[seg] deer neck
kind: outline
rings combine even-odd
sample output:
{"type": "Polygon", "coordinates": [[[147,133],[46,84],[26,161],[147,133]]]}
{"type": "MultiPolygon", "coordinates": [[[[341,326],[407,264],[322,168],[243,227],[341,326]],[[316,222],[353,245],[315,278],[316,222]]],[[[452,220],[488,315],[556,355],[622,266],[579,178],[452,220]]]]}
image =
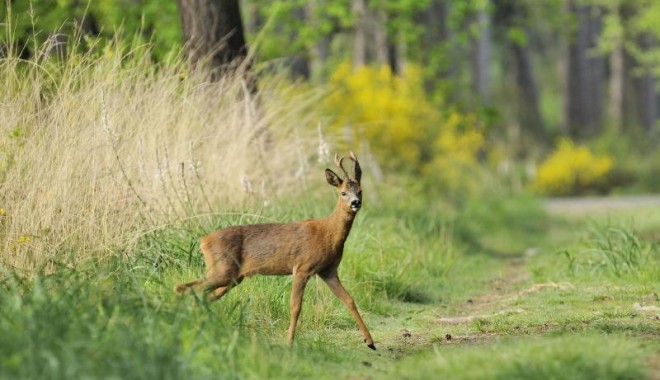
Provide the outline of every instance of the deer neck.
{"type": "Polygon", "coordinates": [[[341,201],[338,202],[332,214],[328,219],[329,224],[329,228],[338,243],[343,243],[348,236],[352,226],[356,213],[348,211],[342,207],[341,201]]]}

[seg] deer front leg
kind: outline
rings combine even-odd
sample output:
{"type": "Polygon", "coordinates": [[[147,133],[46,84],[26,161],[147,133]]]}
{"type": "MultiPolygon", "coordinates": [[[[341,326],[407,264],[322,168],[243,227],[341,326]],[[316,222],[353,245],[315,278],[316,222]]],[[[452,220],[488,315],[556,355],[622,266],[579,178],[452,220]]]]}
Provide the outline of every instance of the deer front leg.
{"type": "Polygon", "coordinates": [[[292,290],[290,304],[290,311],[291,315],[290,326],[288,332],[288,342],[291,346],[293,342],[298,318],[301,310],[304,290],[309,279],[309,274],[305,273],[294,273],[293,285],[292,290]]]}
{"type": "Polygon", "coordinates": [[[338,276],[336,269],[332,269],[327,273],[320,274],[320,276],[336,296],[347,306],[357,323],[360,330],[364,336],[364,340],[368,347],[374,350],[376,350],[373,340],[369,332],[360,315],[356,305],[353,299],[343,286],[338,276]]]}

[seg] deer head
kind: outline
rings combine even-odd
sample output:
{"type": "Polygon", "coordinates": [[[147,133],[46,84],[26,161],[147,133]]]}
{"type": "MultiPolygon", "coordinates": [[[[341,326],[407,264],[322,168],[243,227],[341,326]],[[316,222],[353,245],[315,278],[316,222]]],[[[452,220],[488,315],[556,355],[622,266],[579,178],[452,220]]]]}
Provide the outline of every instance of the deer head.
{"type": "Polygon", "coordinates": [[[335,154],[335,164],[340,168],[344,175],[343,180],[338,174],[327,168],[325,172],[327,182],[336,188],[343,209],[351,213],[355,213],[361,208],[362,200],[362,195],[360,183],[361,175],[361,169],[358,161],[353,152],[351,150],[349,157],[354,163],[354,176],[351,177],[343,166],[344,155],[340,159],[335,154]]]}

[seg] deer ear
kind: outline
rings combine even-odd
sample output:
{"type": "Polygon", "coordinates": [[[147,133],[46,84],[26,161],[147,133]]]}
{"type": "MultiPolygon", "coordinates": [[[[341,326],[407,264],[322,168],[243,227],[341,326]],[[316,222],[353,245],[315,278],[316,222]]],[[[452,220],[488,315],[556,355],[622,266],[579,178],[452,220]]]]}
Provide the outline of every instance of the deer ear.
{"type": "Polygon", "coordinates": [[[342,182],[343,182],[341,178],[335,173],[331,170],[326,168],[325,173],[326,179],[329,184],[335,187],[337,187],[341,186],[342,182]]]}

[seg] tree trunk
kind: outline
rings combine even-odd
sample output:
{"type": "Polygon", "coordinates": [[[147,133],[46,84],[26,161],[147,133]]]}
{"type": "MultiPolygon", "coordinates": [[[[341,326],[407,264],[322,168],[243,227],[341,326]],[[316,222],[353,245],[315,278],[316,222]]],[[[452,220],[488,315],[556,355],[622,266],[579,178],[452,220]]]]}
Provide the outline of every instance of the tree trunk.
{"type": "Polygon", "coordinates": [[[522,138],[522,145],[523,151],[528,145],[530,138],[539,142],[546,142],[548,138],[541,115],[538,91],[534,75],[529,45],[528,30],[529,19],[525,3],[514,0],[493,0],[494,7],[493,24],[497,26],[498,37],[502,40],[511,61],[512,70],[515,76],[516,98],[516,112],[522,138]],[[513,34],[520,38],[512,38],[513,34]],[[509,33],[515,30],[515,34],[509,33]]]}
{"type": "Polygon", "coordinates": [[[473,89],[479,99],[479,103],[483,105],[488,103],[488,99],[490,87],[489,68],[491,57],[491,33],[489,15],[485,9],[480,9],[477,14],[476,19],[478,34],[472,44],[472,77],[473,89]]]}
{"type": "Polygon", "coordinates": [[[353,46],[353,67],[358,67],[366,65],[368,60],[367,45],[367,24],[366,20],[367,14],[367,7],[366,0],[352,0],[352,8],[353,14],[356,20],[354,25],[353,46]]]}
{"type": "MultiPolygon", "coordinates": [[[[624,76],[622,112],[623,129],[633,130],[635,128],[641,128],[642,131],[649,133],[653,130],[657,111],[657,99],[654,79],[649,69],[641,66],[639,62],[628,51],[624,50],[623,54],[624,76]]],[[[642,50],[650,48],[650,39],[648,35],[641,35],[637,37],[636,42],[642,50]]]]}
{"type": "Polygon", "coordinates": [[[612,124],[616,131],[622,131],[623,104],[623,94],[625,77],[624,66],[624,49],[621,41],[617,41],[614,49],[610,57],[610,70],[609,93],[609,116],[612,124]]]}
{"type": "Polygon", "coordinates": [[[545,131],[543,122],[540,111],[538,91],[534,77],[529,49],[514,41],[509,41],[509,51],[511,52],[518,91],[518,116],[522,130],[539,141],[543,141],[547,140],[547,134],[545,131]]]}
{"type": "Polygon", "coordinates": [[[371,12],[375,16],[371,18],[373,22],[372,25],[374,40],[374,46],[376,62],[380,65],[388,65],[390,56],[390,46],[387,34],[386,26],[387,20],[387,15],[385,11],[381,6],[371,12]]]}
{"type": "Polygon", "coordinates": [[[406,47],[404,43],[400,37],[397,43],[390,41],[388,44],[388,64],[394,74],[401,74],[405,67],[405,51],[406,47]]]}
{"type": "MultiPolygon", "coordinates": [[[[425,88],[427,92],[432,93],[439,83],[446,87],[456,82],[453,77],[455,77],[458,70],[457,64],[458,60],[451,59],[446,62],[439,62],[437,53],[440,49],[444,53],[451,54],[451,48],[453,43],[454,35],[450,25],[450,19],[451,5],[449,0],[431,0],[427,8],[417,16],[417,22],[423,26],[423,32],[421,38],[421,45],[427,48],[422,50],[422,64],[426,67],[430,67],[434,70],[437,70],[437,75],[429,76],[428,74],[425,79],[425,88]]],[[[450,88],[450,99],[453,94],[450,88]]]]}
{"type": "MultiPolygon", "coordinates": [[[[302,51],[296,53],[288,59],[290,75],[293,80],[301,79],[304,80],[309,80],[311,73],[311,66],[307,51],[302,51]]],[[[310,22],[304,5],[302,5],[293,9],[293,16],[299,20],[300,24],[304,24],[310,22]]],[[[292,42],[298,38],[297,32],[293,31],[290,37],[292,42]]]]}
{"type": "MultiPolygon", "coordinates": [[[[185,54],[193,67],[201,67],[209,72],[211,80],[217,80],[228,71],[232,71],[247,63],[246,72],[249,72],[249,62],[245,62],[248,55],[247,45],[245,41],[239,5],[239,0],[177,0],[181,18],[185,54]]],[[[253,78],[248,80],[249,87],[253,92],[257,89],[253,78]]],[[[247,78],[252,78],[250,73],[247,78]]]]}
{"type": "Polygon", "coordinates": [[[601,30],[601,18],[593,15],[595,8],[591,6],[578,6],[572,0],[569,4],[570,12],[575,16],[577,23],[575,34],[569,44],[568,57],[566,107],[566,129],[573,138],[586,138],[593,137],[602,130],[603,116],[603,105],[604,59],[599,56],[593,56],[592,49],[596,46],[601,30]]]}

